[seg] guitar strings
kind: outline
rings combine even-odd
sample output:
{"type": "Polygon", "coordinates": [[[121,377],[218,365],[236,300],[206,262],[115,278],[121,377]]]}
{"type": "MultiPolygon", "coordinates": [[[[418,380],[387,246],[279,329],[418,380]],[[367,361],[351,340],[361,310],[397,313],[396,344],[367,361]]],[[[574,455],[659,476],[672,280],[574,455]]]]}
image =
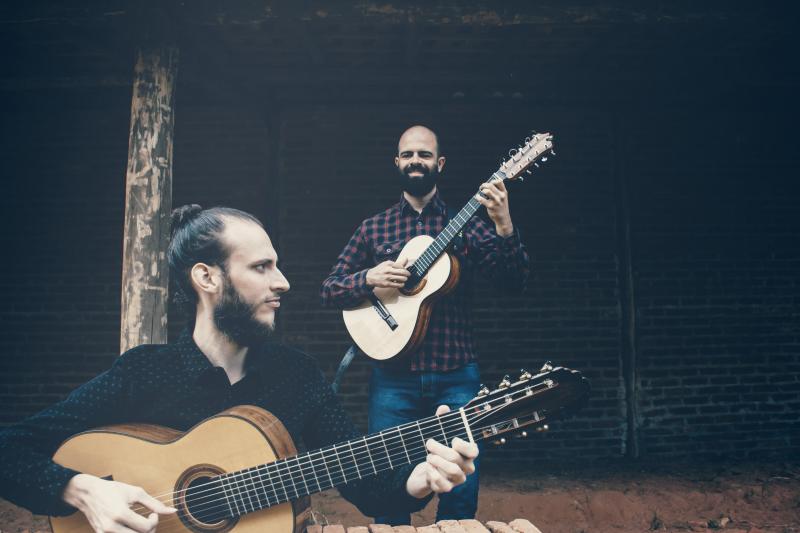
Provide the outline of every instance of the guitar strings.
{"type": "MultiPolygon", "coordinates": [[[[295,484],[293,483],[295,495],[293,499],[289,497],[289,493],[285,484],[284,476],[289,475],[292,482],[291,476],[299,472],[304,481],[306,492],[309,494],[323,490],[319,478],[315,476],[317,483],[317,490],[309,490],[304,474],[306,468],[300,464],[298,456],[282,461],[288,468],[282,472],[279,467],[274,473],[278,475],[274,478],[270,476],[270,472],[265,472],[266,476],[259,475],[256,479],[252,475],[249,481],[261,480],[262,488],[266,488],[261,478],[267,477],[277,500],[275,504],[271,504],[269,500],[269,496],[265,493],[267,497],[268,507],[282,503],[280,500],[274,483],[272,483],[273,479],[278,480],[284,485],[282,488],[287,502],[300,497],[300,492],[295,484]],[[296,459],[297,465],[293,466],[287,462],[292,459],[296,459]]],[[[423,422],[428,423],[436,421],[443,422],[442,427],[443,434],[449,440],[450,436],[458,435],[462,431],[461,424],[452,424],[455,422],[461,422],[455,418],[460,416],[460,412],[456,411],[444,414],[440,417],[433,417],[421,420],[417,423],[412,422],[398,427],[409,426],[419,424],[421,432],[423,422]],[[444,431],[444,422],[449,427],[444,431]],[[451,427],[455,425],[455,428],[451,427]]],[[[217,511],[222,511],[222,516],[228,515],[224,507],[233,512],[226,494],[210,501],[208,497],[195,498],[186,502],[188,505],[201,505],[204,507],[195,507],[191,512],[196,513],[212,510],[217,511]]],[[[253,497],[251,497],[251,490],[246,490],[244,494],[240,493],[240,500],[245,513],[242,513],[237,503],[236,505],[238,514],[240,515],[257,510],[253,502],[255,500],[260,508],[266,508],[261,506],[261,500],[258,496],[258,489],[252,489],[253,497]],[[249,501],[251,509],[247,510],[247,503],[242,496],[246,496],[249,501]]],[[[379,459],[378,464],[380,468],[371,460],[373,467],[373,471],[368,473],[370,477],[381,472],[393,469],[394,465],[391,460],[392,455],[398,456],[398,446],[392,446],[392,453],[387,453],[385,462],[379,459]],[[385,468],[388,463],[389,467],[385,468]]],[[[400,464],[412,464],[425,458],[428,454],[424,446],[416,451],[412,449],[410,453],[401,441],[401,448],[409,461],[402,461],[402,455],[400,455],[401,459],[400,464]]],[[[355,451],[353,454],[353,468],[346,468],[342,467],[342,471],[341,475],[336,475],[337,481],[334,482],[332,476],[328,476],[333,486],[340,485],[342,481],[347,482],[348,474],[352,474],[354,471],[359,472],[355,451]]],[[[369,453],[368,447],[365,441],[381,436],[380,435],[369,436],[364,438],[364,444],[356,446],[363,458],[365,450],[368,455],[369,453]]],[[[468,418],[473,419],[473,423],[486,415],[486,412],[479,412],[474,414],[469,414],[468,418]]],[[[315,474],[315,470],[316,466],[311,458],[310,471],[315,474]]],[[[180,518],[178,517],[166,517],[162,523],[166,523],[171,518],[180,518]]],[[[248,481],[244,478],[244,474],[241,474],[241,481],[248,481]]],[[[398,440],[403,440],[398,431],[398,440]]],[[[478,435],[478,440],[482,439],[483,435],[478,435]]],[[[276,463],[269,463],[270,466],[276,463]]],[[[318,451],[321,455],[322,450],[318,451]]],[[[145,509],[141,507],[139,510],[145,509]]],[[[420,435],[422,439],[422,432],[420,435]]]]}
{"type": "MultiPolygon", "coordinates": [[[[283,478],[286,474],[290,475],[304,469],[288,464],[292,460],[314,455],[319,453],[324,464],[334,464],[342,462],[337,448],[343,443],[338,443],[313,452],[307,452],[303,454],[287,458],[280,459],[273,462],[258,466],[259,476],[254,479],[259,480],[263,478],[274,479],[283,478]]],[[[393,428],[389,431],[366,436],[366,441],[376,441],[383,436],[387,447],[390,451],[386,456],[404,456],[405,442],[399,432],[393,436],[386,438],[389,433],[394,433],[398,430],[408,429],[417,424],[413,422],[393,428]]],[[[444,425],[449,425],[454,421],[460,421],[460,413],[456,411],[437,417],[419,420],[421,431],[429,430],[438,419],[444,425]]],[[[211,481],[193,487],[192,492],[195,497],[209,491],[215,491],[219,489],[222,476],[217,476],[211,481]],[[205,486],[211,486],[204,491],[196,491],[205,486]]],[[[153,497],[165,503],[189,489],[180,489],[182,490],[157,495],[153,497]]],[[[367,448],[368,444],[360,444],[351,448],[354,463],[357,452],[363,455],[367,448]]],[[[230,480],[235,483],[243,481],[244,474],[230,473],[230,480]]],[[[353,473],[354,467],[347,470],[343,467],[339,469],[345,473],[353,473]]]]}
{"type": "MultiPolygon", "coordinates": [[[[176,515],[171,515],[159,520],[158,526],[157,530],[163,533],[167,531],[176,531],[179,530],[171,526],[178,526],[179,529],[183,529],[183,524],[175,521],[181,518],[176,515]],[[162,529],[162,525],[165,526],[171,529],[162,529]]],[[[217,500],[209,502],[212,506],[207,506],[205,510],[221,510],[224,512],[227,506],[224,502],[223,498],[218,498],[217,500]]],[[[427,452],[412,452],[412,463],[420,462],[427,456],[427,452]]],[[[474,440],[484,440],[484,431],[492,426],[474,428],[477,434],[474,440]]],[[[393,468],[383,468],[377,471],[378,474],[391,470],[393,468]]],[[[219,519],[228,518],[235,518],[235,516],[231,516],[226,513],[219,519]]],[[[455,428],[455,433],[459,432],[460,428],[455,428]]],[[[377,474],[371,474],[372,477],[377,474]]],[[[284,504],[289,502],[280,502],[284,504]]],[[[246,511],[244,514],[251,511],[246,511]]],[[[196,509],[194,512],[197,513],[196,509]]]]}
{"type": "MultiPolygon", "coordinates": [[[[299,473],[304,483],[307,493],[316,492],[309,489],[305,474],[309,470],[308,479],[317,480],[318,490],[322,490],[318,475],[316,476],[317,468],[312,457],[315,453],[319,453],[327,472],[332,487],[347,481],[349,476],[354,472],[361,478],[358,466],[359,458],[363,460],[368,454],[374,467],[373,471],[379,471],[370,454],[367,440],[375,440],[382,437],[382,433],[378,434],[361,438],[364,443],[353,447],[351,443],[358,439],[348,442],[351,452],[353,466],[345,468],[340,457],[335,445],[329,448],[336,455],[336,459],[340,464],[341,474],[336,474],[337,481],[334,481],[327,467],[328,462],[324,455],[325,449],[304,454],[303,459],[311,458],[311,464],[306,466],[300,464],[300,456],[291,457],[256,467],[257,476],[253,476],[253,471],[242,471],[233,475],[232,479],[233,483],[250,482],[254,487],[253,481],[260,481],[269,506],[282,502],[274,481],[280,483],[279,487],[284,494],[286,502],[292,499],[289,495],[289,486],[284,482],[287,475],[294,489],[295,499],[301,495],[292,477],[299,473]],[[272,505],[264,483],[264,478],[269,481],[276,503],[272,505]],[[297,464],[292,466],[289,462],[294,459],[297,464]],[[244,477],[249,474],[249,478],[244,477]],[[270,471],[273,466],[276,467],[270,471]]],[[[397,437],[392,437],[388,441],[384,438],[387,453],[385,461],[379,457],[378,464],[382,466],[388,463],[392,469],[393,465],[391,459],[394,455],[396,461],[399,454],[401,464],[407,464],[402,458],[403,453],[410,461],[409,453],[405,445],[405,441],[399,431],[397,437]],[[392,451],[388,452],[390,445],[392,451]],[[400,446],[396,446],[399,440],[400,446]],[[404,453],[398,452],[399,449],[404,453]]],[[[456,411],[444,414],[440,417],[431,417],[415,422],[405,424],[393,429],[411,428],[415,425],[419,425],[420,438],[422,438],[423,423],[429,430],[431,422],[442,422],[442,432],[444,424],[450,426],[452,421],[459,422],[460,412],[456,411]]],[[[218,493],[219,489],[223,489],[223,496],[228,500],[222,480],[216,479],[205,484],[193,487],[193,491],[204,485],[214,485],[204,491],[195,492],[191,493],[192,498],[187,503],[196,503],[203,498],[204,493],[213,492],[218,493]]],[[[258,496],[258,488],[239,493],[241,505],[247,512],[255,511],[254,498],[261,507],[261,500],[258,496]],[[252,509],[248,510],[244,496],[248,499],[252,509]]],[[[484,413],[467,415],[476,421],[481,418],[484,413]]],[[[456,433],[460,430],[461,424],[456,424],[456,433]]],[[[239,512],[239,505],[234,499],[234,504],[239,512]]],[[[156,497],[157,498],[171,495],[167,493],[156,497]]],[[[172,494],[176,494],[187,491],[183,489],[172,494]]],[[[424,446],[422,455],[427,455],[424,446]]],[[[374,475],[374,472],[369,472],[368,475],[374,475]]],[[[491,402],[483,402],[483,406],[491,402]]],[[[234,507],[229,506],[232,513],[234,507]]],[[[448,427],[448,432],[453,430],[448,427]]],[[[138,510],[145,509],[141,506],[138,510]]],[[[236,489],[240,488],[237,484],[236,489]]]]}
{"type": "MultiPolygon", "coordinates": [[[[420,431],[430,429],[429,424],[437,422],[450,424],[449,419],[455,419],[460,423],[460,411],[452,411],[439,416],[435,416],[408,423],[374,434],[366,436],[361,439],[363,441],[382,439],[386,445],[387,449],[391,447],[393,453],[387,453],[387,457],[395,455],[398,449],[406,451],[405,440],[402,435],[401,430],[413,429],[413,426],[418,425],[420,431]],[[393,432],[392,431],[398,432],[396,436],[386,439],[385,436],[393,432]],[[399,447],[395,446],[399,442],[399,447]]],[[[335,459],[341,463],[339,453],[335,448],[341,444],[351,443],[359,439],[353,439],[344,443],[338,443],[315,451],[309,452],[286,458],[279,459],[275,461],[254,467],[259,470],[268,469],[274,466],[278,469],[278,477],[297,472],[297,467],[289,465],[288,462],[294,459],[298,462],[301,457],[310,456],[319,453],[325,466],[329,463],[325,458],[325,454],[333,452],[336,457],[331,457],[331,459],[335,459]],[[286,465],[287,469],[281,473],[280,468],[282,465],[286,465]]],[[[232,480],[237,482],[245,480],[243,476],[248,472],[243,472],[250,469],[243,469],[240,474],[235,472],[215,477],[212,481],[192,487],[193,491],[201,487],[209,485],[217,485],[220,477],[231,476],[232,480]],[[236,476],[240,476],[243,478],[237,480],[236,476]]],[[[153,497],[157,499],[176,495],[189,489],[182,489],[178,491],[161,494],[153,497]]],[[[363,451],[369,453],[368,448],[368,444],[365,442],[355,447],[363,457],[363,451]]],[[[467,412],[467,418],[472,418],[477,415],[467,412]]],[[[478,405],[486,407],[491,400],[478,405]]],[[[356,455],[351,444],[352,457],[356,455]]],[[[202,492],[194,492],[195,495],[203,493],[202,492]]],[[[217,487],[212,487],[208,490],[213,490],[217,487]]],[[[268,477],[270,472],[265,472],[268,477]]],[[[302,468],[298,469],[303,471],[306,469],[302,468]]],[[[340,470],[344,470],[343,466],[340,470]]]]}

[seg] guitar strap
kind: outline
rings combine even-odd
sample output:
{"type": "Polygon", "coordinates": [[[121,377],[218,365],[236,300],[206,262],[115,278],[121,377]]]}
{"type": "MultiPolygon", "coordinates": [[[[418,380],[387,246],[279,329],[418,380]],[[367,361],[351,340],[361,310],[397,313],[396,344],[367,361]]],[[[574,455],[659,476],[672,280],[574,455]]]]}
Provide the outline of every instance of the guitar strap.
{"type": "MultiPolygon", "coordinates": [[[[344,374],[354,358],[358,351],[357,347],[355,345],[351,345],[346,352],[340,362],[333,381],[331,387],[334,393],[338,393],[339,386],[344,374]]],[[[452,242],[454,250],[458,250],[463,248],[464,244],[463,229],[454,238],[452,242]]],[[[458,211],[448,207],[448,217],[447,224],[454,217],[457,215],[458,211]]]]}

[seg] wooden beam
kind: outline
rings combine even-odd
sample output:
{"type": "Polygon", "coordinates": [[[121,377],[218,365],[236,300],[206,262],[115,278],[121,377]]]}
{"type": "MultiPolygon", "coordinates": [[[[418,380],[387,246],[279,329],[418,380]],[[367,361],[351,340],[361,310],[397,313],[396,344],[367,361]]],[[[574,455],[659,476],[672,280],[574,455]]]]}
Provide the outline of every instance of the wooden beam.
{"type": "Polygon", "coordinates": [[[175,86],[179,53],[175,46],[138,50],[134,76],[126,186],[126,198],[122,278],[121,336],[120,349],[124,351],[144,343],[165,343],[167,338],[168,270],[166,254],[169,238],[169,229],[172,198],[172,172],[175,86]]]}

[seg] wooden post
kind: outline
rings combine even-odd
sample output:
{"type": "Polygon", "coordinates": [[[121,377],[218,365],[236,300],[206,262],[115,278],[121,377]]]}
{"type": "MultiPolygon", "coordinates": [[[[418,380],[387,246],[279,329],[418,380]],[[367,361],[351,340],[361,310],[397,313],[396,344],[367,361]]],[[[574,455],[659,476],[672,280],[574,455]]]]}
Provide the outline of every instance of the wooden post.
{"type": "Polygon", "coordinates": [[[121,337],[120,348],[122,352],[144,343],[165,343],[167,339],[168,269],[166,258],[172,198],[172,170],[174,115],[174,95],[179,51],[174,46],[138,51],[134,77],[126,184],[126,198],[122,276],[121,319],[121,337]]]}

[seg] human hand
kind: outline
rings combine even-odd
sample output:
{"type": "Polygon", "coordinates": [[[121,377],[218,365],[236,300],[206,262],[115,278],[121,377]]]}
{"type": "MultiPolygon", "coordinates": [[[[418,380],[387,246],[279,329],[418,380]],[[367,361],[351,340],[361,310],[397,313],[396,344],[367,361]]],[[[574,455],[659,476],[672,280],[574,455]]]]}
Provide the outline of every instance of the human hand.
{"type": "Polygon", "coordinates": [[[405,258],[400,261],[385,261],[368,270],[366,277],[366,284],[372,287],[393,288],[401,289],[411,273],[404,268],[409,259],[405,258]]]}
{"type": "Polygon", "coordinates": [[[511,220],[508,202],[508,193],[503,180],[497,180],[490,183],[481,184],[480,191],[475,197],[480,203],[486,207],[488,215],[495,224],[497,234],[502,237],[509,237],[513,232],[513,225],[511,220]]]}
{"type": "MultiPolygon", "coordinates": [[[[416,465],[406,483],[406,490],[412,497],[423,498],[432,492],[439,493],[450,492],[454,487],[460,485],[466,480],[466,476],[475,472],[474,460],[479,455],[477,444],[467,442],[457,437],[452,440],[452,448],[430,439],[426,443],[426,448],[429,452],[425,462],[416,465]]],[[[435,414],[440,416],[450,411],[449,407],[440,405],[435,414]]]]}
{"type": "Polygon", "coordinates": [[[169,507],[146,493],[142,488],[115,481],[110,481],[86,474],[78,474],[72,478],[66,487],[62,496],[65,502],[79,509],[86,517],[90,525],[96,533],[115,532],[124,532],[151,533],[155,532],[160,514],[166,515],[175,513],[176,509],[169,507]],[[151,511],[146,517],[134,512],[130,507],[134,504],[140,504],[151,511]]]}

